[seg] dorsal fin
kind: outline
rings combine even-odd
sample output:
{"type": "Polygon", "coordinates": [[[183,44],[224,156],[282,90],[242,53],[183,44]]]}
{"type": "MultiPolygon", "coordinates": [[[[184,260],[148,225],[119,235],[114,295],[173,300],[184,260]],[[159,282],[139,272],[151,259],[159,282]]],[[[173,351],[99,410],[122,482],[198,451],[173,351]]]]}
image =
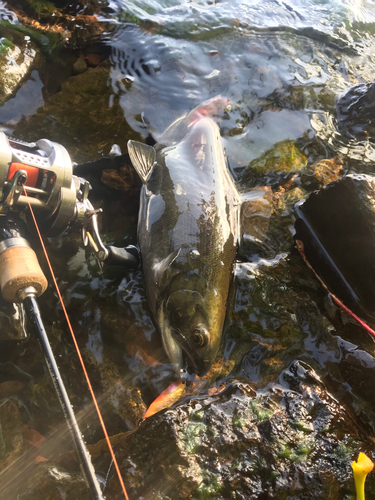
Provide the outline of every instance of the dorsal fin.
{"type": "Polygon", "coordinates": [[[128,152],[132,163],[143,183],[146,184],[147,180],[152,172],[155,162],[156,158],[156,154],[155,149],[151,146],[146,145],[133,140],[129,140],[127,144],[128,148],[128,152]]]}

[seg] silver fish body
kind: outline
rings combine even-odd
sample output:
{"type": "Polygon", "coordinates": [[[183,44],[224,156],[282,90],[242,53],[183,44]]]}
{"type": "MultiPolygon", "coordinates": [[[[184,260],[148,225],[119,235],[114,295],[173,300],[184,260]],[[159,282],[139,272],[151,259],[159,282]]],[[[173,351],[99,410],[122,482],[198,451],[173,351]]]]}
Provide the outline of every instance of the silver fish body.
{"type": "Polygon", "coordinates": [[[145,148],[151,148],[129,140],[129,153],[135,167],[143,179],[138,226],[138,240],[141,252],[145,287],[149,303],[156,322],[161,333],[165,350],[177,371],[186,368],[186,361],[193,371],[202,376],[209,370],[216,356],[221,343],[223,325],[226,312],[226,306],[239,237],[239,196],[229,173],[218,126],[211,117],[195,115],[189,123],[189,114],[185,121],[183,137],[173,145],[165,147],[158,145],[153,152],[145,148]]]}

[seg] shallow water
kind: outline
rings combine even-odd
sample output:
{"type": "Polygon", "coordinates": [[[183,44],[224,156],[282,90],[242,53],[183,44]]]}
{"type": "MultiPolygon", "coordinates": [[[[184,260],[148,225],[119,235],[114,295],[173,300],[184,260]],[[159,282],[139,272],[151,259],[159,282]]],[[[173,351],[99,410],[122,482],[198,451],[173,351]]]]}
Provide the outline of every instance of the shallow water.
{"type": "MultiPolygon", "coordinates": [[[[281,200],[273,214],[263,246],[248,249],[246,261],[238,263],[231,292],[220,360],[221,366],[201,388],[202,392],[218,379],[244,377],[260,388],[276,382],[281,372],[298,359],[314,368],[331,393],[373,437],[375,430],[375,342],[332,303],[293,248],[294,205],[317,187],[308,166],[324,158],[343,157],[344,171],[374,173],[373,137],[361,142],[338,133],[334,104],[336,96],[352,85],[371,82],[375,73],[375,2],[347,1],[131,1],[111,0],[98,17],[106,28],[100,39],[86,43],[110,62],[104,69],[91,74],[91,88],[74,84],[71,67],[85,41],[54,51],[46,51],[17,93],[0,107],[0,126],[9,133],[29,141],[45,136],[65,145],[76,163],[90,162],[109,154],[112,144],[119,144],[124,154],[128,138],[144,140],[149,135],[142,120],[142,113],[156,131],[210,97],[220,94],[229,98],[231,104],[220,117],[220,128],[231,171],[241,193],[255,186],[269,185],[275,192],[295,175],[294,187],[281,200]]],[[[167,362],[145,298],[141,272],[128,272],[117,268],[100,271],[91,253],[82,249],[79,239],[71,236],[60,246],[51,243],[49,248],[71,320],[98,391],[111,434],[134,428],[149,403],[176,378],[167,362]]],[[[56,457],[69,443],[69,438],[57,439],[56,430],[64,421],[34,338],[22,343],[8,340],[1,355],[2,381],[21,382],[11,394],[11,399],[18,402],[23,421],[57,444],[48,457],[56,457]]],[[[101,436],[62,315],[51,285],[48,293],[40,299],[43,316],[87,441],[94,444],[101,436]]],[[[102,222],[103,239],[121,245],[135,242],[137,206],[136,197],[94,188],[91,199],[106,210],[102,222]]],[[[0,315],[1,330],[8,330],[11,337],[23,337],[21,311],[2,303],[0,315]]],[[[10,16],[0,1],[0,16],[10,16]]]]}

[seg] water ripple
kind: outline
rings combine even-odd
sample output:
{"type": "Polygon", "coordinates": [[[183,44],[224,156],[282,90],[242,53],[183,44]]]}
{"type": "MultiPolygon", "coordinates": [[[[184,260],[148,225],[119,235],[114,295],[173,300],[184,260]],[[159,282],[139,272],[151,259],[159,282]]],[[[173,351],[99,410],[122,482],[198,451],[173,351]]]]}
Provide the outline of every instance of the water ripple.
{"type": "Polygon", "coordinates": [[[119,22],[130,22],[150,26],[159,33],[178,38],[194,39],[211,38],[223,33],[223,31],[241,28],[262,28],[289,27],[295,29],[312,28],[318,32],[328,35],[347,44],[351,44],[359,31],[375,22],[375,15],[372,1],[339,0],[321,1],[311,0],[289,1],[271,0],[265,1],[259,0],[187,1],[168,0],[156,2],[152,0],[140,0],[129,2],[122,0],[114,0],[111,4],[115,19],[119,22]]]}

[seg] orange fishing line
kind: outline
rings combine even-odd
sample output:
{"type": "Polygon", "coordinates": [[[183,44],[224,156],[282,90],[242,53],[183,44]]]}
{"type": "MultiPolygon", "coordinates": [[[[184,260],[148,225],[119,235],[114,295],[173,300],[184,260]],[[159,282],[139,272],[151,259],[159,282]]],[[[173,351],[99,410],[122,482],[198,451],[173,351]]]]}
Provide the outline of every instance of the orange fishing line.
{"type": "MultiPolygon", "coordinates": [[[[32,208],[29,199],[28,201],[28,205],[37,231],[43,250],[56,290],[73,340],[84,374],[95,406],[100,423],[102,427],[109,450],[118,476],[126,500],[129,500],[125,486],[120,471],[105,425],[89,378],[81,353],[74,333],[56,280],[40,231],[32,208]]],[[[26,189],[23,193],[27,196],[26,189]]]]}

